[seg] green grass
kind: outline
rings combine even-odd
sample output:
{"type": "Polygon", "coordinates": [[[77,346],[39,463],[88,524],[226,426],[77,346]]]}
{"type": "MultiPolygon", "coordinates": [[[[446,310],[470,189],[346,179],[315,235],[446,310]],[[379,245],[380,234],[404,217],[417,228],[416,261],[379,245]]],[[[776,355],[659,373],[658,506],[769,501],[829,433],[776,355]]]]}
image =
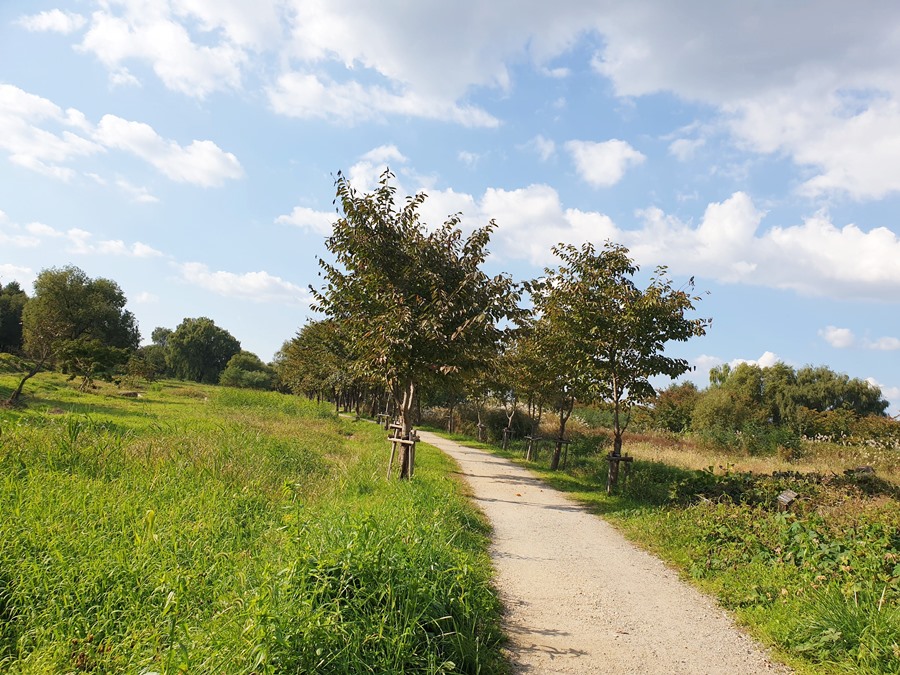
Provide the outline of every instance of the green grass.
{"type": "MultiPolygon", "coordinates": [[[[506,667],[500,656],[499,605],[490,583],[486,525],[464,498],[444,455],[426,445],[417,452],[416,479],[404,482],[384,479],[387,446],[378,425],[336,418],[328,408],[282,395],[167,382],[143,389],[141,398],[125,398],[112,386],[79,395],[55,375],[43,373],[26,386],[28,408],[0,411],[0,671],[14,673],[80,672],[243,673],[503,673],[506,667]]],[[[13,376],[0,376],[0,397],[16,383],[13,376]]]]}
{"type": "Polygon", "coordinates": [[[754,635],[773,647],[781,658],[803,673],[900,673],[900,491],[894,483],[869,476],[777,472],[766,475],[731,470],[728,465],[699,471],[657,461],[636,460],[627,480],[615,495],[606,496],[606,455],[593,453],[574,443],[566,471],[549,472],[550,444],[545,445],[536,462],[524,463],[520,446],[506,452],[457,437],[468,444],[486,448],[527,466],[551,486],[566,492],[615,524],[624,534],[678,568],[684,577],[718,598],[754,635]],[[787,488],[801,494],[790,512],[779,512],[776,497],[787,488]]]}

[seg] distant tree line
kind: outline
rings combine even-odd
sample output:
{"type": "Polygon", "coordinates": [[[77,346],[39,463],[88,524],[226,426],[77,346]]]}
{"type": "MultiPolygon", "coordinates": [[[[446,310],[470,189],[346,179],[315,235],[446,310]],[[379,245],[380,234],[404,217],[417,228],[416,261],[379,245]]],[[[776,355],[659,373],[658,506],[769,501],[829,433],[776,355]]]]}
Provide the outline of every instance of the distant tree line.
{"type": "Polygon", "coordinates": [[[851,436],[865,418],[886,419],[888,405],[879,388],[864,380],[837,373],[824,366],[806,366],[796,369],[782,362],[769,367],[742,363],[732,367],[727,364],[711,369],[709,387],[701,391],[691,383],[679,383],[661,391],[647,412],[655,428],[676,432],[693,432],[719,445],[743,445],[750,451],[796,446],[801,438],[819,438],[833,440],[851,436]]]}
{"type": "Polygon", "coordinates": [[[101,278],[92,279],[77,266],[41,270],[35,282],[33,296],[29,297],[15,281],[0,287],[0,351],[20,355],[26,359],[26,371],[6,402],[13,405],[19,402],[26,382],[43,369],[54,369],[80,380],[80,390],[90,388],[96,379],[123,381],[129,378],[154,379],[164,377],[241,387],[271,389],[275,384],[275,371],[250,352],[242,351],[239,341],[207,317],[186,318],[175,329],[157,328],[152,333],[153,344],[139,347],[140,335],[134,315],[125,308],[127,300],[120,287],[112,280],[101,278]]]}

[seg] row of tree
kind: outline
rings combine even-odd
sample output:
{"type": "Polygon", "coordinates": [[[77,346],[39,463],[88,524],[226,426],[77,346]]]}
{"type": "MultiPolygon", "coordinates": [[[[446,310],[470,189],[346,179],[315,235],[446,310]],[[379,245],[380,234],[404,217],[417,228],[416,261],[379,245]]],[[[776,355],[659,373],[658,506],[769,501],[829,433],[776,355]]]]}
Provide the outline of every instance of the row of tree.
{"type": "MultiPolygon", "coordinates": [[[[553,466],[558,464],[567,421],[576,403],[609,401],[614,413],[615,456],[620,455],[628,408],[655,395],[649,379],[662,373],[676,378],[690,367],[685,360],[664,355],[665,344],[704,334],[710,320],[687,317],[699,297],[691,295],[692,283],[675,289],[664,268],[658,268],[645,289],[633,281],[638,269],[625,248],[608,241],[600,251],[589,244],[553,248],[561,263],[533,281],[516,283],[507,275],[490,276],[482,270],[494,222],[463,236],[456,214],[439,227],[431,230],[418,219],[423,193],[410,197],[398,206],[390,172],[386,170],[373,193],[359,194],[340,173],[335,184],[341,211],[326,245],[334,260],[320,260],[324,285],[310,288],[324,320],[308,324],[281,351],[275,365],[281,379],[294,392],[333,398],[367,396],[374,402],[386,391],[400,420],[403,436],[409,435],[416,401],[436,391],[503,402],[510,410],[510,422],[521,402],[532,410],[554,409],[560,422],[553,466]]],[[[401,452],[401,476],[411,475],[411,455],[401,452]]]]}
{"type": "Polygon", "coordinates": [[[81,380],[81,388],[85,389],[97,378],[110,379],[132,375],[149,379],[166,376],[195,381],[261,388],[272,388],[275,373],[254,354],[242,351],[239,341],[208,318],[185,318],[174,331],[160,327],[153,331],[153,344],[140,348],[140,335],[134,315],[125,308],[127,300],[120,287],[112,280],[101,278],[92,279],[76,266],[44,269],[35,280],[34,295],[30,298],[14,281],[0,288],[0,350],[25,355],[32,363],[7,401],[13,405],[20,399],[25,383],[42,369],[52,367],[81,380]]]}

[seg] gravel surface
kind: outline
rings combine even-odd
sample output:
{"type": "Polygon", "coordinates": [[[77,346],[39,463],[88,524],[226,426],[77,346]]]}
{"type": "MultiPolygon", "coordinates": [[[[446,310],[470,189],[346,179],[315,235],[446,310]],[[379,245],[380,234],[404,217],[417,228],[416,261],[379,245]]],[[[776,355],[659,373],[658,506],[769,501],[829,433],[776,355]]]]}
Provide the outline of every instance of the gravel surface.
{"type": "Polygon", "coordinates": [[[474,494],[474,499],[493,525],[492,555],[496,571],[496,582],[506,609],[505,628],[510,640],[508,648],[515,673],[554,674],[726,674],[789,673],[788,668],[770,661],[763,647],[737,629],[729,615],[706,596],[684,582],[660,560],[628,543],[612,526],[533,477],[526,470],[502,459],[420,430],[420,439],[441,449],[457,461],[474,494]]]}

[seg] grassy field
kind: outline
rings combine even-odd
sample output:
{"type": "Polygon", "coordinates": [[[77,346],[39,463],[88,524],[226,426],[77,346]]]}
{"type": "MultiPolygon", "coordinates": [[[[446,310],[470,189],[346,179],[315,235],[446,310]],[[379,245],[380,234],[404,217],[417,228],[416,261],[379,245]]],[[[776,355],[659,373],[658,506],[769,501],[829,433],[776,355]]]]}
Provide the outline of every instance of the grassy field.
{"type": "Polygon", "coordinates": [[[664,436],[626,439],[625,452],[637,458],[627,480],[615,496],[606,496],[606,449],[598,452],[582,439],[574,442],[565,471],[548,471],[550,449],[547,443],[535,462],[524,463],[521,447],[503,453],[495,447],[474,443],[528,466],[550,484],[566,492],[615,524],[625,535],[675,566],[683,576],[718,598],[753,633],[800,673],[819,674],[856,673],[900,674],[900,490],[896,481],[897,456],[878,450],[876,475],[844,475],[843,469],[873,457],[872,448],[825,447],[820,455],[809,449],[801,461],[788,462],[777,456],[759,457],[711,451],[664,436]],[[778,511],[776,497],[787,488],[800,494],[789,511],[778,511]]]}
{"type": "MultiPolygon", "coordinates": [[[[294,397],[169,382],[154,384],[132,399],[108,384],[90,394],[78,394],[57,375],[41,374],[26,385],[28,408],[0,411],[0,671],[14,673],[91,672],[172,673],[504,673],[500,652],[499,605],[491,587],[485,523],[467,503],[443,455],[425,446],[419,452],[414,482],[385,481],[386,443],[377,425],[340,419],[326,409],[294,397]]],[[[0,374],[0,398],[9,394],[16,377],[0,374]]]]}

